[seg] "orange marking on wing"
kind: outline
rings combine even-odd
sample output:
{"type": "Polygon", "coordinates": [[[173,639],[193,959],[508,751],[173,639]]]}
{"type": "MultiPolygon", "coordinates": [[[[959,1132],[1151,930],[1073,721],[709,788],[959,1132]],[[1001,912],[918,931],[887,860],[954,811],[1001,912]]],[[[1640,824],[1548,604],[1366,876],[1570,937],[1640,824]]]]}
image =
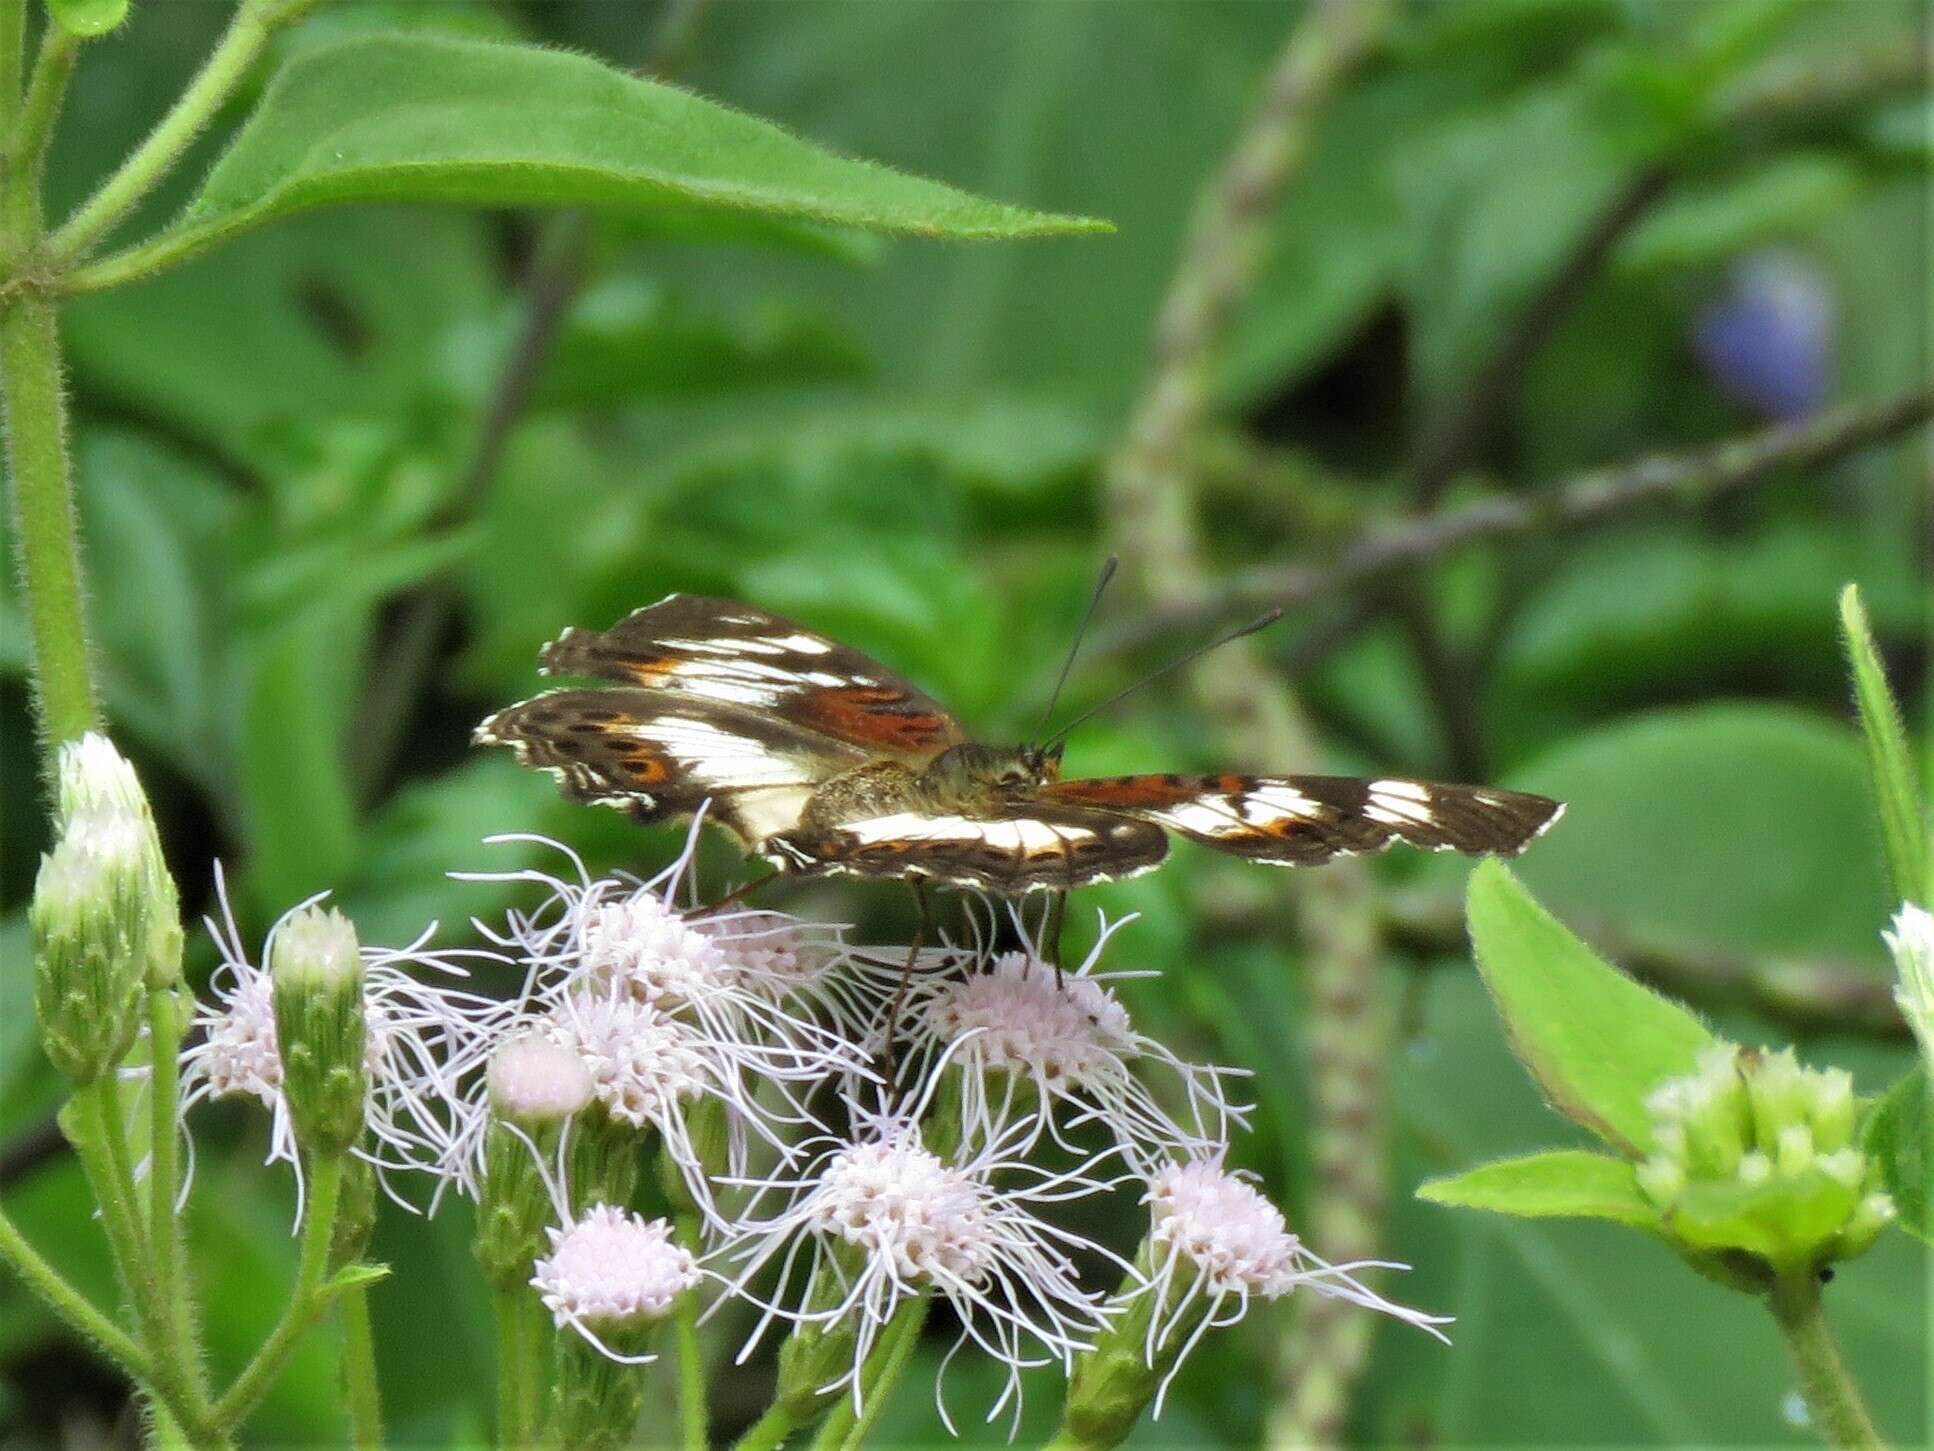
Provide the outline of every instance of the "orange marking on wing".
{"type": "Polygon", "coordinates": [[[888,687],[846,686],[818,691],[801,698],[799,712],[808,722],[849,739],[876,742],[888,748],[916,749],[937,743],[947,735],[951,724],[946,717],[930,711],[894,709],[908,699],[907,691],[888,687]]]}
{"type": "Polygon", "coordinates": [[[1060,781],[1046,788],[1043,794],[1048,798],[1104,808],[1125,809],[1161,808],[1196,798],[1201,793],[1198,786],[1159,774],[1126,777],[1060,781]]]}

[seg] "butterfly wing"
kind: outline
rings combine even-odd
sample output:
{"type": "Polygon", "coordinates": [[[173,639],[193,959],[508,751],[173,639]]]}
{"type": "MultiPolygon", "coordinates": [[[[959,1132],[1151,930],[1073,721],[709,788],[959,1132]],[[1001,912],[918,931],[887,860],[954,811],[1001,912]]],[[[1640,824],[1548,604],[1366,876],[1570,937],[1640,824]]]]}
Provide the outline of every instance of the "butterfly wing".
{"type": "Polygon", "coordinates": [[[1434,850],[1454,850],[1473,855],[1516,855],[1560,817],[1563,805],[1546,797],[1498,789],[1399,779],[1314,776],[1269,777],[1226,775],[1151,775],[1059,781],[1043,789],[1046,800],[1122,814],[1156,824],[1217,849],[1254,860],[1291,865],[1314,865],[1345,855],[1379,851],[1398,841],[1434,850]]]}
{"type": "Polygon", "coordinates": [[[1036,890],[1067,890],[1092,882],[1122,879],[1154,869],[1167,853],[1164,831],[1152,823],[1067,804],[1023,802],[999,817],[977,817],[910,810],[782,833],[765,842],[764,854],[784,871],[919,880],[1016,897],[1036,890]]]}
{"type": "Polygon", "coordinates": [[[966,738],[958,723],[935,701],[860,652],[778,616],[735,601],[675,593],[633,613],[605,632],[567,629],[540,654],[540,667],[546,674],[594,677],[758,712],[801,732],[917,766],[966,738]]]}
{"type": "Polygon", "coordinates": [[[569,800],[625,807],[645,823],[692,814],[709,796],[716,819],[750,848],[773,833],[797,825],[804,802],[821,780],[867,760],[866,752],[834,739],[797,729],[761,711],[688,694],[631,688],[554,690],[499,711],[475,729],[477,743],[510,745],[523,765],[552,772],[569,800]]]}

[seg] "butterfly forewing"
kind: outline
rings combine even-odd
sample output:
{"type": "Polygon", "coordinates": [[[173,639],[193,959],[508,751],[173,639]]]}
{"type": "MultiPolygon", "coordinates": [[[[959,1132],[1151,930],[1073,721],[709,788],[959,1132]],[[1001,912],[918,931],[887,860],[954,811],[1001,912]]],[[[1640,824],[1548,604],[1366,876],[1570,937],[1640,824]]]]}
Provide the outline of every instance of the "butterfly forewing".
{"type": "Polygon", "coordinates": [[[633,613],[605,632],[568,629],[542,651],[541,667],[547,674],[597,677],[752,710],[810,733],[846,743],[870,754],[921,764],[965,738],[957,722],[938,703],[863,654],[789,620],[737,602],[694,595],[675,594],[633,613]]]}
{"type": "Polygon", "coordinates": [[[1401,779],[1312,776],[1269,777],[1226,775],[1152,775],[1060,781],[1043,788],[1045,799],[1120,813],[1154,823],[1222,851],[1260,861],[1294,865],[1314,865],[1345,855],[1378,851],[1398,841],[1434,850],[1454,850],[1473,855],[1516,855],[1562,814],[1562,804],[1541,796],[1496,789],[1401,779]]]}

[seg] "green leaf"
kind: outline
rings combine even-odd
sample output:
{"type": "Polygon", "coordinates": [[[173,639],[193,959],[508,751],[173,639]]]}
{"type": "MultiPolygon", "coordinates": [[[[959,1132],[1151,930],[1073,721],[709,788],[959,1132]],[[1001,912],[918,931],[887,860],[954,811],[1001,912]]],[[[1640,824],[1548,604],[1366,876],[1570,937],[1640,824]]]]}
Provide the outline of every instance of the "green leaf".
{"type": "Polygon", "coordinates": [[[392,1271],[388,1265],[379,1264],[358,1263],[344,1266],[333,1274],[323,1287],[323,1294],[334,1296],[354,1289],[365,1288],[382,1282],[390,1278],[392,1271]]]}
{"type": "Polygon", "coordinates": [[[177,223],[148,246],[173,259],[278,216],[319,206],[386,200],[440,201],[490,205],[581,205],[720,209],[934,237],[996,238],[1107,230],[1106,223],[1009,206],[821,149],[771,125],[670,86],[633,77],[583,56],[465,39],[392,35],[354,39],[298,56],[280,73],[177,223]]]}
{"type": "Polygon", "coordinates": [[[65,30],[78,37],[89,38],[101,36],[117,28],[127,16],[130,0],[46,0],[50,17],[65,30]]]}
{"type": "Polygon", "coordinates": [[[1934,881],[1929,878],[1928,830],[1921,787],[1917,781],[1899,708],[1888,683],[1858,586],[1849,584],[1840,597],[1840,617],[1883,835],[1896,896],[1905,901],[1934,901],[1934,881]]]}
{"type": "Polygon", "coordinates": [[[1487,1210],[1523,1217],[1579,1217],[1608,1219],[1632,1225],[1655,1227],[1660,1214],[1639,1188],[1631,1163],[1587,1150],[1557,1150],[1484,1165],[1457,1176],[1429,1181],[1416,1190],[1419,1199],[1446,1205],[1487,1210]]]}
{"type": "Polygon", "coordinates": [[[1662,1080],[1692,1071],[1699,1052],[1713,1042],[1712,1035],[1686,1010],[1634,982],[1595,956],[1588,947],[1539,905],[1502,864],[1487,859],[1471,875],[1467,903],[1469,927],[1479,968],[1517,1053],[1556,1108],[1627,1153],[1643,1153],[1651,1148],[1651,1118],[1643,1101],[1662,1080]]]}
{"type": "Polygon", "coordinates": [[[1934,1124],[1929,1097],[1934,1094],[1925,1069],[1918,1067],[1901,1077],[1873,1107],[1862,1129],[1865,1149],[1879,1157],[1888,1191],[1894,1200],[1901,1225],[1923,1241],[1934,1242],[1934,1124]]]}
{"type": "MultiPolygon", "coordinates": [[[[1619,940],[1683,951],[1705,949],[1772,960],[1819,954],[1867,967],[1879,978],[1887,961],[1878,931],[1891,909],[1880,879],[1858,744],[1850,730],[1815,713],[1782,705],[1717,701],[1629,715],[1572,737],[1511,775],[1508,784],[1567,800],[1568,816],[1516,867],[1530,891],[1589,939],[1602,925],[1615,927],[1619,940]]],[[[1456,863],[1437,857],[1424,864],[1429,876],[1453,883],[1456,863]]],[[[1636,690],[1644,676],[1613,666],[1613,678],[1636,690]]]]}

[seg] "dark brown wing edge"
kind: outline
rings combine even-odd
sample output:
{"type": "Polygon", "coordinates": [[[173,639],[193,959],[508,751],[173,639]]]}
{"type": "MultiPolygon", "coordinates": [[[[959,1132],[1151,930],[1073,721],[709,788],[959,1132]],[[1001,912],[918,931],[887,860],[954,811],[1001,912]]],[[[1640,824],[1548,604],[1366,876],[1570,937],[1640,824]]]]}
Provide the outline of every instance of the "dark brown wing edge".
{"type": "Polygon", "coordinates": [[[1063,781],[1047,789],[1051,798],[1137,816],[1228,854],[1276,864],[1315,865],[1338,857],[1380,851],[1399,841],[1430,850],[1453,850],[1469,855],[1515,856],[1550,828],[1564,812],[1563,803],[1531,793],[1388,777],[1370,778],[1309,776],[1266,777],[1220,776],[1149,776],[1063,781]]]}

